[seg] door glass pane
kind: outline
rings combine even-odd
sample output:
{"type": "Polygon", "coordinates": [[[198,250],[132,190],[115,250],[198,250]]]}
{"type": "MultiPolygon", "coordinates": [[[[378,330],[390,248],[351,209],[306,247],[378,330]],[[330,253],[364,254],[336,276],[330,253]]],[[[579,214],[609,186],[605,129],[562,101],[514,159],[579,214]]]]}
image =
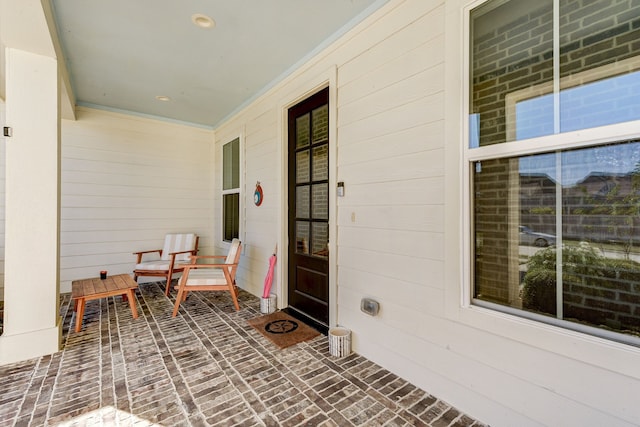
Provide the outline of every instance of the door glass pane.
{"type": "Polygon", "coordinates": [[[313,143],[328,140],[328,105],[325,105],[312,111],[313,123],[313,143]]]}
{"type": "Polygon", "coordinates": [[[300,148],[309,145],[310,141],[310,114],[308,113],[304,115],[296,118],[296,148],[300,148]]]}
{"type": "Polygon", "coordinates": [[[320,146],[313,148],[313,180],[315,181],[324,180],[328,179],[328,144],[324,144],[320,146]]]}
{"type": "Polygon", "coordinates": [[[327,223],[315,223],[315,221],[312,225],[312,254],[316,256],[324,257],[328,257],[328,249],[329,231],[327,223]]]}
{"type": "Polygon", "coordinates": [[[296,188],[296,218],[310,218],[310,186],[301,186],[296,188]]]}
{"type": "Polygon", "coordinates": [[[309,150],[303,150],[303,151],[296,153],[296,183],[302,183],[309,182],[310,170],[310,157],[309,150]]]}
{"type": "Polygon", "coordinates": [[[296,221],[296,253],[307,254],[309,253],[310,224],[306,221],[296,221]]]}
{"type": "Polygon", "coordinates": [[[314,219],[328,219],[328,184],[319,184],[317,185],[313,185],[312,190],[313,203],[312,208],[312,214],[314,219]]]}

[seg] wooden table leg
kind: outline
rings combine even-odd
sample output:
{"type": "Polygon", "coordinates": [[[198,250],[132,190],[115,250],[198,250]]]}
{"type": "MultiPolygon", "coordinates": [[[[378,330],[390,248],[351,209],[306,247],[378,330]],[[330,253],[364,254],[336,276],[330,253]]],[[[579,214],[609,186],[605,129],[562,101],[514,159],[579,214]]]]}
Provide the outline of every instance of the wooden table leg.
{"type": "Polygon", "coordinates": [[[85,306],[85,299],[83,298],[78,298],[77,302],[76,321],[76,325],[75,332],[80,332],[81,330],[84,312],[85,306]]]}
{"type": "Polygon", "coordinates": [[[132,289],[128,289],[126,295],[128,298],[129,303],[131,308],[133,318],[136,319],[138,318],[138,314],[137,310],[135,297],[132,289]]]}

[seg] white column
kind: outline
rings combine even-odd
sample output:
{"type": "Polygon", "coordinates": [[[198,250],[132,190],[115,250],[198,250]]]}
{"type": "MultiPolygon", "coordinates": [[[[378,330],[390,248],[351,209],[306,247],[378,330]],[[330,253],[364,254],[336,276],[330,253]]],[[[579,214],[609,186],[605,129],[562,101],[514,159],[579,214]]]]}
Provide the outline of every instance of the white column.
{"type": "Polygon", "coordinates": [[[12,48],[6,48],[6,125],[12,127],[13,137],[5,138],[6,152],[5,250],[4,331],[0,339],[0,364],[32,358],[59,351],[61,335],[61,323],[59,315],[59,287],[60,145],[59,86],[57,59],[12,48]]]}

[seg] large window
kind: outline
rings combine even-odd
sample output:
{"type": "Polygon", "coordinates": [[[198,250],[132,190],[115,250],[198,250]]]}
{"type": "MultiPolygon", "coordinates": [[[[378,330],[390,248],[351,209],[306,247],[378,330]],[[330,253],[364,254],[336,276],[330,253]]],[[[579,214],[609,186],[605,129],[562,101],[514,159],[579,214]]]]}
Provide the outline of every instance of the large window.
{"type": "Polygon", "coordinates": [[[469,137],[464,159],[470,170],[472,277],[472,303],[553,324],[639,345],[640,337],[640,69],[640,9],[630,0],[599,2],[584,0],[490,0],[469,11],[469,137]]]}
{"type": "Polygon", "coordinates": [[[240,233],[240,139],[237,138],[223,146],[223,191],[222,195],[223,201],[223,241],[230,241],[234,238],[238,238],[240,233]]]}

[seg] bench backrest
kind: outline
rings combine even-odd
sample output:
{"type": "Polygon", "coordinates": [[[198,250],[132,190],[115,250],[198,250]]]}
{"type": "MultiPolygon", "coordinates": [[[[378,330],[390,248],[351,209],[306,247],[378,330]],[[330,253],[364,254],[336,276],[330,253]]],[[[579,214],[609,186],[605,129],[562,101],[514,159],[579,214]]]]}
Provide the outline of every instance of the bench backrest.
{"type": "MultiPolygon", "coordinates": [[[[192,233],[188,234],[166,234],[161,259],[166,260],[170,260],[170,253],[191,250],[197,250],[197,238],[195,234],[192,233]]],[[[186,253],[184,254],[180,254],[176,256],[176,261],[187,261],[190,259],[191,253],[186,253]]]]}
{"type": "MultiPolygon", "coordinates": [[[[240,245],[241,243],[239,239],[235,238],[232,241],[228,254],[225,261],[225,264],[234,264],[238,262],[240,245]]],[[[231,272],[233,268],[229,267],[229,271],[231,272]]]]}

